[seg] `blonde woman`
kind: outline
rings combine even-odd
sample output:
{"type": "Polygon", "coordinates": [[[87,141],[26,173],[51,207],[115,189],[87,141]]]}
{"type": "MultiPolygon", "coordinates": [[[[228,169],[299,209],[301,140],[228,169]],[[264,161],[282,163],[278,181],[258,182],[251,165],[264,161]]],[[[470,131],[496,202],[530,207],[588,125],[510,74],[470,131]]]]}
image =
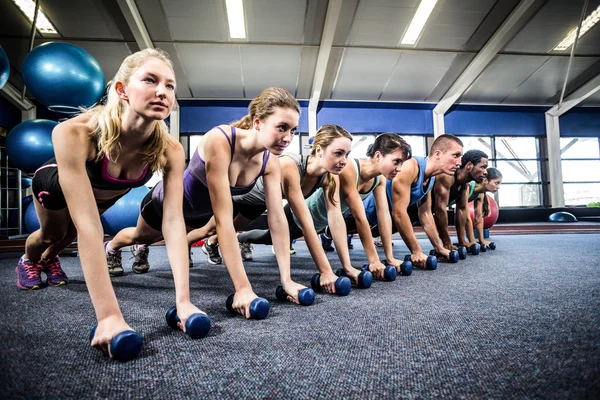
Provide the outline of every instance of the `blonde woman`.
{"type": "Polygon", "coordinates": [[[172,65],[166,53],[155,49],[145,49],[126,58],[113,79],[110,87],[106,106],[97,106],[72,119],[59,124],[53,132],[53,144],[56,158],[37,170],[33,180],[34,201],[41,228],[29,236],[26,245],[26,252],[17,265],[18,286],[23,289],[35,289],[41,287],[40,271],[45,270],[49,285],[59,285],[68,282],[56,255],[77,236],[82,268],[98,322],[91,336],[91,345],[122,361],[134,358],[141,349],[142,339],[126,322],[120,310],[109,276],[103,243],[103,231],[99,216],[132,188],[141,186],[149,180],[154,172],[162,172],[165,184],[164,213],[164,235],[175,282],[178,315],[184,328],[187,317],[202,312],[190,302],[188,265],[185,241],[185,228],[181,206],[183,194],[182,182],[185,160],[182,146],[170,137],[164,120],[169,114],[175,100],[175,77],[172,65]]]}

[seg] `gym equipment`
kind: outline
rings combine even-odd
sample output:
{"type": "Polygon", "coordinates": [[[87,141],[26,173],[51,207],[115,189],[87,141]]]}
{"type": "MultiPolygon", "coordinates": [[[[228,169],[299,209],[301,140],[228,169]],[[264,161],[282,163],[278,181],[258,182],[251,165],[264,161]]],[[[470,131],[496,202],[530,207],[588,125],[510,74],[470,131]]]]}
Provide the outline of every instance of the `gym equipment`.
{"type": "Polygon", "coordinates": [[[56,42],[48,42],[38,46],[28,53],[24,61],[22,72],[23,79],[27,88],[34,97],[51,111],[65,113],[78,113],[81,107],[90,107],[96,104],[105,91],[105,83],[104,74],[100,65],[94,57],[82,48],[68,43],[56,42]]]}
{"type": "MultiPolygon", "coordinates": [[[[449,255],[448,262],[453,263],[457,263],[459,259],[459,254],[457,250],[451,250],[449,255]]],[[[431,249],[429,255],[432,256],[436,256],[439,260],[439,258],[435,249],[431,249]]]]}
{"type": "MultiPolygon", "coordinates": [[[[484,230],[490,228],[497,222],[499,214],[499,209],[496,202],[492,196],[486,194],[488,201],[490,210],[488,215],[484,217],[483,224],[484,230]]],[[[468,205],[471,221],[475,221],[474,214],[474,205],[472,201],[468,205]]]]}
{"type": "MultiPolygon", "coordinates": [[[[397,272],[395,267],[391,266],[387,266],[384,262],[384,265],[386,265],[386,267],[384,271],[384,279],[387,281],[395,281],[397,276],[397,272]]],[[[369,264],[363,264],[361,268],[362,270],[366,270],[368,271],[369,264]]]]}
{"type": "MultiPolygon", "coordinates": [[[[315,294],[314,290],[307,288],[303,288],[305,289],[300,290],[298,294],[298,299],[300,304],[306,306],[312,305],[315,299],[315,294]]],[[[276,290],[276,297],[279,301],[283,301],[287,300],[288,295],[285,291],[281,285],[279,285],[276,290]]]]}
{"type": "Polygon", "coordinates": [[[562,211],[563,212],[556,212],[550,215],[548,219],[549,222],[578,222],[577,218],[572,214],[571,213],[562,211]]]}
{"type": "Polygon", "coordinates": [[[9,133],[6,139],[6,152],[12,165],[24,172],[28,174],[32,174],[47,161],[55,156],[52,143],[52,132],[58,122],[42,119],[35,119],[22,122],[14,127],[9,133]]]}
{"type": "MultiPolygon", "coordinates": [[[[361,289],[367,289],[371,287],[373,278],[371,272],[367,270],[361,270],[361,271],[358,276],[358,287],[361,289]]],[[[347,277],[345,270],[341,269],[338,269],[335,274],[340,277],[347,277]]]]}
{"type": "MultiPolygon", "coordinates": [[[[258,297],[251,302],[250,308],[250,312],[251,318],[256,319],[264,319],[268,315],[270,307],[269,303],[266,299],[258,297]]],[[[235,294],[231,294],[226,301],[226,307],[231,313],[236,313],[232,306],[235,294]]]]}
{"type": "Polygon", "coordinates": [[[1,46],[0,47],[0,89],[5,85],[8,80],[10,73],[10,66],[8,58],[5,52],[1,46]]]}
{"type": "MultiPolygon", "coordinates": [[[[129,361],[136,357],[140,352],[142,347],[143,341],[142,337],[136,332],[132,330],[127,330],[116,335],[110,342],[110,352],[113,358],[119,361],[124,362],[129,361]]],[[[97,325],[91,329],[89,340],[92,341],[94,337],[97,325]]]]}
{"type": "MultiPolygon", "coordinates": [[[[185,324],[186,332],[192,339],[199,339],[205,337],[211,329],[211,320],[206,314],[198,313],[193,314],[187,319],[185,324]]],[[[177,314],[176,306],[171,306],[168,310],[165,316],[167,324],[173,329],[179,329],[177,323],[181,322],[177,314]]]]}
{"type": "Polygon", "coordinates": [[[33,199],[31,196],[31,200],[27,206],[25,210],[24,217],[24,221],[25,229],[27,233],[32,233],[40,229],[40,225],[35,208],[33,203],[33,199]]]}
{"type": "MultiPolygon", "coordinates": [[[[351,290],[351,280],[347,277],[338,277],[335,283],[335,294],[341,296],[345,296],[349,294],[351,290]]],[[[322,290],[320,283],[320,274],[318,273],[311,278],[311,285],[312,289],[316,292],[321,292],[322,290]]]]}
{"type": "MultiPolygon", "coordinates": [[[[425,269],[430,270],[436,270],[438,262],[437,257],[430,255],[427,258],[426,265],[425,269]]],[[[404,259],[405,263],[407,261],[411,262],[411,255],[407,254],[404,259]]]]}
{"type": "Polygon", "coordinates": [[[105,212],[101,215],[101,221],[106,234],[114,236],[122,229],[130,227],[135,227],[140,213],[140,206],[143,199],[150,190],[145,186],[131,189],[126,195],[121,198],[105,212]]]}

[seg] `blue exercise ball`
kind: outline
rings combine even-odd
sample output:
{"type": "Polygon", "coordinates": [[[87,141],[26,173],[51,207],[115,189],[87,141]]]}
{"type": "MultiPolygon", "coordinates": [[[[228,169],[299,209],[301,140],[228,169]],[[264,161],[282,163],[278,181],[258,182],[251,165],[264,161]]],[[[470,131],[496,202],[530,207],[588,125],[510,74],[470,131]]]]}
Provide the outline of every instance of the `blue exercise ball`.
{"type": "Polygon", "coordinates": [[[27,233],[32,233],[40,229],[40,225],[34,205],[32,201],[27,206],[24,215],[24,221],[25,229],[27,233]]]}
{"type": "Polygon", "coordinates": [[[577,218],[572,214],[568,212],[556,212],[552,214],[551,214],[548,219],[551,222],[578,222],[577,218]]]}
{"type": "Polygon", "coordinates": [[[22,177],[21,180],[21,187],[22,189],[26,189],[30,187],[31,187],[32,183],[32,178],[26,177],[22,177]]]}
{"type": "Polygon", "coordinates": [[[5,85],[8,80],[10,73],[10,66],[8,58],[5,52],[1,46],[0,47],[0,90],[5,85]]]}
{"type": "Polygon", "coordinates": [[[86,51],[72,44],[57,42],[48,42],[34,48],[25,58],[22,74],[24,82],[31,94],[41,103],[54,112],[71,113],[79,112],[79,107],[91,107],[98,101],[105,91],[105,83],[104,74],[98,61],[86,51]]]}
{"type": "Polygon", "coordinates": [[[31,174],[48,160],[54,157],[54,152],[52,142],[52,131],[58,123],[54,121],[38,119],[23,122],[14,127],[9,133],[6,140],[6,152],[12,165],[26,173],[31,174]]]}
{"type": "Polygon", "coordinates": [[[101,219],[105,234],[113,236],[117,234],[121,230],[130,227],[135,227],[140,213],[140,206],[143,199],[149,191],[150,189],[143,185],[142,187],[134,188],[128,193],[120,199],[101,216],[101,219]]]}

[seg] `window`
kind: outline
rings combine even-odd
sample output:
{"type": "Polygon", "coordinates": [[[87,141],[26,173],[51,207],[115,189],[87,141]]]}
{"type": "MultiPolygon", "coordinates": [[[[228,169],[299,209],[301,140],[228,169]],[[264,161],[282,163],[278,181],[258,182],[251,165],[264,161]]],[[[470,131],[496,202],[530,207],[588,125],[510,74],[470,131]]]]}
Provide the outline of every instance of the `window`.
{"type": "Polygon", "coordinates": [[[580,205],[586,205],[592,202],[600,201],[600,144],[598,138],[560,138],[562,175],[565,205],[569,206],[580,205]]]}
{"type": "Polygon", "coordinates": [[[463,148],[464,152],[471,150],[480,150],[487,154],[489,158],[492,158],[492,152],[491,137],[484,137],[468,136],[466,137],[459,137],[463,143],[463,148]]]}

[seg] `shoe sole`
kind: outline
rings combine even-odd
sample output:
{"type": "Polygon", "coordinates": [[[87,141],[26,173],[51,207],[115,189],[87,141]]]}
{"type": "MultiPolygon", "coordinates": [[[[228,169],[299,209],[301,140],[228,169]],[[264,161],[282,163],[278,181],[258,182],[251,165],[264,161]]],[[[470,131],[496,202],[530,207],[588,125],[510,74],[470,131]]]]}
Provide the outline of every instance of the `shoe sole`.
{"type": "Polygon", "coordinates": [[[136,269],[132,268],[132,271],[137,274],[143,274],[148,272],[149,271],[149,267],[148,269],[136,269]]]}
{"type": "Polygon", "coordinates": [[[68,284],[68,281],[62,281],[58,283],[55,283],[47,282],[48,285],[53,286],[63,286],[68,284]]]}
{"type": "Polygon", "coordinates": [[[109,275],[112,277],[117,277],[122,276],[124,275],[124,271],[115,272],[109,271],[109,275]]]}

